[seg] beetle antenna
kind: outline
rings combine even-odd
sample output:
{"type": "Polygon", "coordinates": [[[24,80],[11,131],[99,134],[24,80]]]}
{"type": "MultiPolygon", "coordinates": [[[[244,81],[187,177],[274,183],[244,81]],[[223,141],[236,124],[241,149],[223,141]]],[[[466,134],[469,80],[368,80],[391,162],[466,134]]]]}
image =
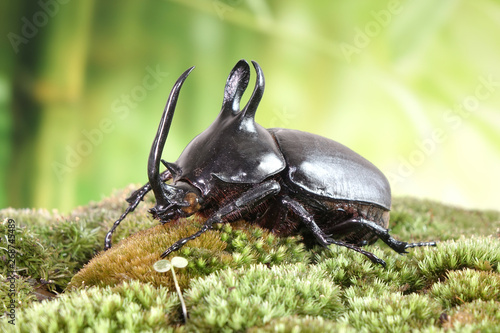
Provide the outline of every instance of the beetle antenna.
{"type": "Polygon", "coordinates": [[[254,120],[255,114],[258,106],[262,98],[264,91],[265,85],[265,81],[263,73],[261,68],[257,62],[251,61],[256,71],[257,76],[254,90],[247,104],[243,110],[243,114],[245,118],[254,120]]]}
{"type": "Polygon", "coordinates": [[[250,76],[250,68],[248,63],[243,59],[236,64],[230,73],[227,80],[224,93],[224,98],[221,112],[220,117],[228,117],[237,113],[240,111],[240,101],[242,96],[248,85],[249,80],[250,76]]]}
{"type": "Polygon", "coordinates": [[[148,174],[149,182],[154,193],[156,200],[157,206],[165,207],[168,206],[168,201],[163,190],[159,172],[159,168],[161,156],[169,131],[181,87],[187,77],[194,68],[194,66],[187,70],[178,78],[171,91],[164,110],[158,129],[156,136],[152,145],[148,161],[148,174]]]}

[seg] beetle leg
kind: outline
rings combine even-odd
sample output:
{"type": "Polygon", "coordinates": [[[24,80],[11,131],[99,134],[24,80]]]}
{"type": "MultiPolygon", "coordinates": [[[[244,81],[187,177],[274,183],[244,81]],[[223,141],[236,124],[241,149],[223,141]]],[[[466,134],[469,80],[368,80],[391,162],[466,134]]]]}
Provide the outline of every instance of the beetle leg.
{"type": "Polygon", "coordinates": [[[140,202],[144,197],[151,189],[149,182],[142,187],[134,192],[130,197],[126,199],[129,205],[125,211],[120,217],[120,218],[116,220],[111,228],[106,235],[105,240],[104,246],[104,250],[108,250],[111,246],[112,239],[112,235],[115,230],[121,222],[131,212],[133,212],[140,202]]]}
{"type": "Polygon", "coordinates": [[[284,204],[298,216],[304,224],[313,234],[321,245],[328,248],[328,245],[334,244],[336,245],[345,247],[360,253],[364,255],[370,259],[373,263],[379,264],[385,267],[386,265],[385,261],[379,258],[372,253],[364,250],[355,245],[345,242],[332,239],[327,236],[316,223],[312,214],[307,211],[300,203],[292,199],[288,196],[282,196],[282,203],[284,204]]]}
{"type": "Polygon", "coordinates": [[[278,194],[281,188],[278,182],[274,180],[270,180],[252,188],[245,192],[237,199],[221,208],[210,217],[207,220],[200,230],[199,230],[194,234],[178,241],[168,248],[160,257],[164,258],[169,255],[171,252],[176,251],[189,241],[196,238],[205,232],[211,229],[214,223],[230,222],[238,217],[243,216],[269,198],[278,194]]]}
{"type": "Polygon", "coordinates": [[[390,247],[394,250],[399,253],[407,253],[406,249],[411,247],[428,246],[436,246],[436,242],[431,242],[409,243],[397,240],[390,235],[388,230],[377,224],[371,221],[367,220],[363,218],[357,217],[345,222],[347,223],[351,222],[356,224],[361,225],[369,229],[375,233],[378,237],[390,247]]]}
{"type": "MultiPolygon", "coordinates": [[[[118,220],[116,220],[111,228],[108,232],[105,238],[104,250],[111,248],[112,242],[112,237],[113,233],[118,226],[125,218],[129,213],[134,211],[135,209],[144,198],[147,193],[151,190],[151,184],[147,183],[137,190],[132,193],[126,200],[130,204],[125,211],[118,220]]],[[[172,178],[170,173],[166,170],[160,175],[162,180],[162,181],[166,181],[172,178]]]]}

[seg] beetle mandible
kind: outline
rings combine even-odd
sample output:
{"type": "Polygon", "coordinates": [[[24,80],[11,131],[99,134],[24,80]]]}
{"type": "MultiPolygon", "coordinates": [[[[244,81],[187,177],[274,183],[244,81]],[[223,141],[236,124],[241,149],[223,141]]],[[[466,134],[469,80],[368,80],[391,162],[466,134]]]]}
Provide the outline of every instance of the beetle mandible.
{"type": "Polygon", "coordinates": [[[388,232],[389,213],[391,206],[391,191],[387,178],[373,164],[342,144],[317,135],[296,130],[277,128],[266,129],[255,122],[254,117],[264,91],[265,82],[262,70],[256,62],[252,61],[257,76],[254,90],[245,107],[240,111],[240,100],[248,85],[250,74],[250,65],[244,60],[240,60],[231,71],[226,83],[222,108],[218,116],[211,125],[188,144],[174,164],[162,160],[161,156],[170,127],[181,86],[194,67],[189,68],[177,80],[168,98],[148,160],[148,183],[136,191],[127,199],[129,206],[106,235],[105,249],[111,248],[112,233],[127,214],[133,211],[148,192],[153,190],[157,204],[149,210],[154,218],[159,219],[161,223],[198,213],[207,218],[204,224],[198,232],[171,245],[160,257],[165,257],[185,244],[210,229],[214,223],[231,222],[242,218],[261,227],[266,228],[278,235],[302,234],[305,240],[313,240],[325,247],[331,244],[343,246],[363,254],[375,263],[385,266],[385,261],[359,247],[372,243],[379,238],[400,254],[409,248],[419,246],[434,246],[436,242],[408,243],[394,239],[388,232]],[[160,161],[167,169],[159,174],[160,161]]]}

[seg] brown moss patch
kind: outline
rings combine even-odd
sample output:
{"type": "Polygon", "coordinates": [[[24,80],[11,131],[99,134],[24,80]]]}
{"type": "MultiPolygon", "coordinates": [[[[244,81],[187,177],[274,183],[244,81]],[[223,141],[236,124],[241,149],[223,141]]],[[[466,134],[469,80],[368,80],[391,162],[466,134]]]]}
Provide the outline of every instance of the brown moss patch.
{"type": "MultiPolygon", "coordinates": [[[[215,225],[213,229],[190,241],[178,251],[170,254],[166,259],[178,256],[186,257],[189,263],[187,268],[175,270],[181,289],[186,288],[192,278],[209,274],[217,270],[230,267],[236,268],[255,263],[276,264],[281,263],[306,262],[308,254],[304,249],[299,237],[280,238],[273,235],[266,230],[250,225],[243,221],[230,224],[215,225]]],[[[113,286],[126,281],[136,280],[158,286],[174,287],[172,276],[169,272],[163,273],[156,272],[153,268],[153,264],[160,259],[160,255],[170,246],[179,240],[195,233],[201,226],[203,222],[200,217],[195,216],[187,219],[180,219],[176,222],[157,226],[138,232],[123,240],[107,251],[101,252],[97,255],[76,274],[68,286],[68,290],[88,286],[113,286]]]]}
{"type": "MultiPolygon", "coordinates": [[[[201,225],[198,218],[191,219],[180,219],[176,222],[157,226],[138,232],[123,240],[108,250],[100,252],[75,275],[68,286],[68,289],[84,286],[113,286],[125,281],[137,280],[151,283],[155,286],[161,285],[173,288],[172,275],[156,272],[153,268],[153,264],[160,259],[160,256],[166,248],[180,239],[195,233],[201,225]]],[[[220,260],[225,261],[224,256],[221,252],[226,248],[227,244],[221,240],[217,231],[209,231],[189,242],[186,248],[192,247],[201,248],[207,251],[220,254],[220,260]]],[[[198,275],[192,270],[177,270],[177,274],[181,287],[185,288],[191,278],[198,275]]],[[[181,255],[180,253],[173,252],[168,258],[181,255]]]]}

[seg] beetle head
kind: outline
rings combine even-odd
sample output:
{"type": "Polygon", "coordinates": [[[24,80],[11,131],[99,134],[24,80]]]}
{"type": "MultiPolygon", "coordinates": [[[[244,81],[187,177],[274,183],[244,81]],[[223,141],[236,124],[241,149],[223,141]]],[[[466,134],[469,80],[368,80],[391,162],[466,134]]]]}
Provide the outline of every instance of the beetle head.
{"type": "Polygon", "coordinates": [[[174,113],[181,86],[194,67],[191,67],[181,75],[174,85],[170,94],[163,113],[156,136],[152,145],[148,161],[148,174],[149,182],[156,198],[156,206],[150,210],[151,214],[163,222],[182,216],[189,216],[198,210],[201,206],[201,194],[194,186],[184,181],[175,182],[175,186],[169,185],[162,182],[159,172],[159,167],[160,161],[162,161],[173,176],[178,172],[175,165],[161,160],[161,155],[166,141],[174,113]]]}

